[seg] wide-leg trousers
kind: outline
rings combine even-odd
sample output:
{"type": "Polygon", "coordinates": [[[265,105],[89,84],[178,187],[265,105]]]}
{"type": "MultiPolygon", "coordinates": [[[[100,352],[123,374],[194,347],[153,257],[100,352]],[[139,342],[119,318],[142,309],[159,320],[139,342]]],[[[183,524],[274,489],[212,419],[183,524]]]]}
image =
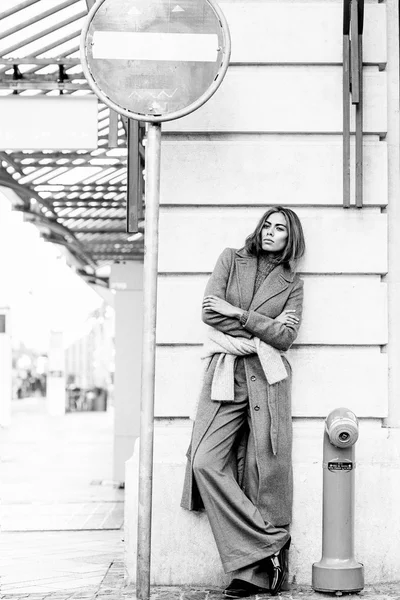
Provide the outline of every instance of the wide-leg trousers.
{"type": "Polygon", "coordinates": [[[232,572],[233,577],[241,579],[262,587],[269,587],[266,558],[281,549],[290,537],[288,531],[282,527],[276,527],[264,520],[257,507],[258,473],[256,462],[246,465],[246,491],[242,489],[237,480],[237,459],[236,454],[238,437],[246,423],[249,428],[249,443],[253,443],[251,416],[245,377],[243,368],[243,376],[235,376],[235,403],[221,403],[218,411],[197,449],[193,462],[193,470],[197,485],[204,504],[225,572],[232,572]]]}

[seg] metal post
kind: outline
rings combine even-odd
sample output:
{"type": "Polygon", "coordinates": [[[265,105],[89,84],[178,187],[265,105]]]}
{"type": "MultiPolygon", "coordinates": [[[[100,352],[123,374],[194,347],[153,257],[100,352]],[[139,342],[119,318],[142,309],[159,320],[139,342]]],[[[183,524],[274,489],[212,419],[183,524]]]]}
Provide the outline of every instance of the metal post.
{"type": "Polygon", "coordinates": [[[127,128],[127,145],[128,149],[127,164],[127,233],[138,233],[138,215],[139,193],[139,171],[140,167],[139,144],[139,126],[138,122],[132,119],[128,119],[127,128]]]}
{"type": "Polygon", "coordinates": [[[118,120],[119,116],[117,112],[111,109],[109,111],[109,121],[108,144],[108,148],[118,148],[118,120]]]}
{"type": "Polygon", "coordinates": [[[359,65],[358,63],[359,77],[359,100],[356,106],[356,139],[355,143],[356,147],[355,157],[356,163],[356,204],[357,208],[363,208],[363,61],[363,37],[359,34],[356,44],[358,47],[359,65]]]}
{"type": "Polygon", "coordinates": [[[351,20],[350,24],[351,34],[351,54],[350,58],[351,66],[351,84],[352,104],[359,104],[359,52],[358,39],[359,35],[358,26],[358,4],[357,0],[352,0],[351,5],[351,20]]]}
{"type": "Polygon", "coordinates": [[[146,166],[146,196],[144,279],[144,313],[142,359],[142,375],[140,431],[138,526],[137,565],[137,599],[142,600],[149,600],[150,596],[151,523],[152,503],[153,440],[154,436],[154,407],[156,325],[158,246],[158,234],[160,178],[161,136],[161,123],[150,123],[148,127],[147,144],[147,151],[148,162],[146,166]]]}
{"type": "Polygon", "coordinates": [[[343,25],[343,114],[343,208],[350,208],[350,36],[350,0],[344,0],[343,25]]]}
{"type": "Polygon", "coordinates": [[[350,208],[350,94],[352,103],[356,109],[355,148],[355,176],[356,204],[357,208],[362,208],[363,204],[363,46],[362,39],[364,19],[364,0],[344,0],[343,5],[343,204],[344,208],[350,208]],[[349,36],[351,31],[351,42],[349,36]]]}

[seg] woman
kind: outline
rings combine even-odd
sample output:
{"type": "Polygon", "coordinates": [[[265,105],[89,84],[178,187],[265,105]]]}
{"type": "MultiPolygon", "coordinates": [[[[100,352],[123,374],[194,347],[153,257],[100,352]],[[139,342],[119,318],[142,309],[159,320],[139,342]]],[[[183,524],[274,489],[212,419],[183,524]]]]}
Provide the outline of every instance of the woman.
{"type": "Polygon", "coordinates": [[[225,249],[219,259],[207,285],[203,302],[202,320],[210,326],[205,355],[208,361],[194,425],[182,501],[182,506],[191,510],[206,509],[225,572],[231,573],[232,581],[224,592],[225,596],[235,598],[248,596],[258,592],[269,591],[274,595],[279,592],[287,574],[287,551],[291,542],[287,527],[291,520],[292,498],[292,468],[291,463],[292,433],[290,391],[291,387],[291,366],[281,353],[290,347],[296,338],[302,316],[303,284],[293,268],[304,253],[305,245],[301,222],[292,210],[278,206],[267,210],[241,250],[225,249]]]}

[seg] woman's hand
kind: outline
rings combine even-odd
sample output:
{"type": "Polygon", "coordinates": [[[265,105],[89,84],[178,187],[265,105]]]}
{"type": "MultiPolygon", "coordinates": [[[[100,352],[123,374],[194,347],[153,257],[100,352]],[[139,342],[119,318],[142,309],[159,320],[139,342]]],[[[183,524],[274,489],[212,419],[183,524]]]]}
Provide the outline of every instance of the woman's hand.
{"type": "Polygon", "coordinates": [[[239,318],[244,311],[241,309],[232,305],[226,301],[216,296],[211,295],[209,296],[205,296],[203,302],[203,309],[208,312],[212,311],[228,317],[239,318]]]}
{"type": "Polygon", "coordinates": [[[287,309],[289,310],[284,310],[281,314],[277,316],[274,320],[282,323],[288,325],[297,325],[299,322],[299,318],[293,314],[291,314],[296,312],[296,310],[292,309],[287,309]]]}

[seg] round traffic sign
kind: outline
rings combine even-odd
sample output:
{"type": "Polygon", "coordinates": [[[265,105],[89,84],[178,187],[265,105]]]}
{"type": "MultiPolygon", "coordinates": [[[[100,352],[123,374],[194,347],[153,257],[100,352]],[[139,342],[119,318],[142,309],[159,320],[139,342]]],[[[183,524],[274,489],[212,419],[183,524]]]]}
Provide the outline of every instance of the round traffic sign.
{"type": "Polygon", "coordinates": [[[213,0],[98,0],[89,13],[82,31],[81,42],[81,56],[84,73],[92,89],[102,101],[121,114],[141,121],[158,122],[179,118],[197,109],[208,100],[220,85],[228,67],[230,52],[230,39],[229,30],[225,17],[213,0]]]}

